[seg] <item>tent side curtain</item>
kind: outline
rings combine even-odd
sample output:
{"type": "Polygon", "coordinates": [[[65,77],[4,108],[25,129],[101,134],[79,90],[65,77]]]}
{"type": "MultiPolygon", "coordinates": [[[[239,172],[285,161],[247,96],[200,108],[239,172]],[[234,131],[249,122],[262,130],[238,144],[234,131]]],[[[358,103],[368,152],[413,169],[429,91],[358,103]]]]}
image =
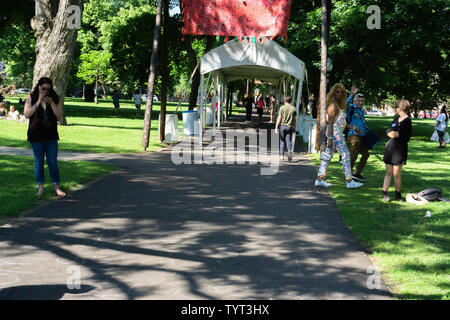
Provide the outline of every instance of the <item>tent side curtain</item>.
{"type": "Polygon", "coordinates": [[[241,78],[246,78],[251,77],[258,78],[258,74],[262,80],[276,80],[287,74],[299,79],[303,78],[304,62],[299,59],[275,42],[271,41],[252,43],[231,41],[223,45],[208,52],[201,57],[201,74],[205,74],[221,70],[222,77],[228,82],[241,78]],[[266,79],[262,78],[265,75],[266,79]]]}

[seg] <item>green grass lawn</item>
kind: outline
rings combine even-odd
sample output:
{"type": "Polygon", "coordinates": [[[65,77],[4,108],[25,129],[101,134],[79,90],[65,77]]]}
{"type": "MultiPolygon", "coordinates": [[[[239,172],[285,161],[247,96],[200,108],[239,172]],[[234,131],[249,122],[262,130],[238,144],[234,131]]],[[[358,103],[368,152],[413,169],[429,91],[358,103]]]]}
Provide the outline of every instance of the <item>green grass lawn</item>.
{"type": "MultiPolygon", "coordinates": [[[[372,259],[379,266],[386,281],[397,297],[401,299],[450,299],[450,203],[436,202],[421,206],[398,202],[384,203],[382,199],[382,187],[385,171],[385,165],[382,159],[386,142],[385,131],[393,119],[388,117],[368,117],[368,125],[376,131],[383,139],[371,152],[371,156],[363,172],[364,177],[368,180],[363,188],[355,190],[349,190],[345,188],[343,169],[338,162],[338,156],[334,156],[326,180],[334,184],[330,190],[347,225],[368,250],[372,259]],[[427,210],[432,212],[432,218],[424,218],[427,210]]],[[[413,136],[409,144],[408,161],[402,172],[403,185],[402,194],[415,193],[431,187],[440,187],[445,197],[450,198],[450,149],[437,149],[438,143],[429,141],[434,125],[434,120],[413,119],[413,136]]],[[[311,155],[314,162],[319,165],[319,155],[311,155]]],[[[390,197],[394,197],[393,181],[390,190],[390,197]]]]}
{"type": "MultiPolygon", "coordinates": [[[[45,166],[45,182],[46,180],[44,195],[40,197],[36,196],[34,169],[34,158],[30,157],[8,156],[0,155],[0,179],[1,183],[0,202],[0,218],[12,217],[16,217],[26,210],[37,206],[44,203],[49,200],[56,197],[53,185],[51,184],[47,166],[45,166]]],[[[62,181],[61,186],[64,191],[69,191],[81,188],[86,183],[102,176],[116,170],[116,167],[106,164],[102,164],[91,162],[72,161],[68,162],[62,161],[58,161],[62,181]]]]}
{"type": "MultiPolygon", "coordinates": [[[[69,126],[57,126],[60,137],[59,150],[64,151],[96,152],[113,153],[131,153],[144,151],[141,145],[143,130],[145,105],[142,106],[141,114],[137,115],[134,103],[130,100],[121,100],[121,105],[118,116],[114,115],[112,100],[99,100],[99,104],[87,103],[82,99],[76,98],[65,98],[65,114],[69,126]]],[[[27,124],[1,120],[0,125],[0,146],[31,148],[27,140],[27,124]]],[[[153,107],[151,129],[150,143],[148,151],[153,151],[165,145],[158,143],[158,119],[160,107],[159,102],[155,102],[153,107]]],[[[188,110],[185,104],[178,111],[179,127],[179,135],[182,135],[182,117],[181,112],[188,110]]],[[[175,113],[177,103],[168,103],[167,113],[175,113]]],[[[18,98],[11,98],[6,98],[17,106],[18,98]]],[[[23,115],[23,105],[17,108],[23,115]]]]}

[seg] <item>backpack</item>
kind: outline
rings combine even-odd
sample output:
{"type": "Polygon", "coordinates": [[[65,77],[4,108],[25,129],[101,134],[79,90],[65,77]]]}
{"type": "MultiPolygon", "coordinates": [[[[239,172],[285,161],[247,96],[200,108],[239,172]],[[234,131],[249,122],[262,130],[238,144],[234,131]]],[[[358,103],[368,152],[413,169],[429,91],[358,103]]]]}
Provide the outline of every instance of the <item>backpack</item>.
{"type": "Polygon", "coordinates": [[[442,194],[440,189],[436,187],[434,188],[430,188],[422,191],[417,194],[428,201],[441,201],[450,202],[450,200],[448,199],[442,198],[442,194]]]}

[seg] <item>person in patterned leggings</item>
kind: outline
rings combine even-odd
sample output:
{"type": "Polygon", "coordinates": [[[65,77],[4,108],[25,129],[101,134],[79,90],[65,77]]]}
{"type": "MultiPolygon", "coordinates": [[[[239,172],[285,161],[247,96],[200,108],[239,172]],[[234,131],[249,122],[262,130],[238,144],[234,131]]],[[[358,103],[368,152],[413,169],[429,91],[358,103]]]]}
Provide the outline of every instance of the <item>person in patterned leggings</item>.
{"type": "MultiPolygon", "coordinates": [[[[352,128],[346,122],[346,89],[342,84],[338,83],[333,86],[326,99],[328,127],[327,128],[327,146],[333,154],[336,150],[342,155],[342,164],[345,175],[347,188],[351,189],[360,188],[364,184],[353,180],[352,176],[350,160],[350,155],[343,132],[346,127],[352,128]]],[[[315,185],[321,187],[330,187],[331,183],[326,183],[325,178],[331,158],[329,161],[322,160],[315,185]]]]}

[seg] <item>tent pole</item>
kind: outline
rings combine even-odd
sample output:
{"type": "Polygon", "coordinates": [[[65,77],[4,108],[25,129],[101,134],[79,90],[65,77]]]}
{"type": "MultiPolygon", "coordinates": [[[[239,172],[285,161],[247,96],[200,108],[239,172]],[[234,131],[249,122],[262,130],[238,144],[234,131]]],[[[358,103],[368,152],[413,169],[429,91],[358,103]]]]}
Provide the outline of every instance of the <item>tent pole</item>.
{"type": "Polygon", "coordinates": [[[225,114],[224,112],[225,117],[224,119],[226,123],[227,119],[228,103],[228,86],[226,85],[224,85],[224,96],[223,94],[225,105],[225,114]]]}
{"type": "Polygon", "coordinates": [[[216,134],[216,111],[215,113],[216,107],[216,97],[217,87],[217,83],[215,79],[213,79],[214,85],[214,92],[212,101],[213,117],[213,135],[215,138],[216,134]]]}
{"type": "Polygon", "coordinates": [[[218,95],[217,116],[217,128],[220,129],[221,125],[221,97],[222,99],[221,93],[222,85],[219,79],[218,75],[217,74],[218,91],[218,95]]]}
{"type": "Polygon", "coordinates": [[[203,126],[204,114],[203,116],[204,104],[203,94],[204,88],[204,76],[205,75],[201,74],[201,78],[200,82],[201,86],[200,105],[200,119],[199,138],[199,143],[201,147],[203,143],[203,126]]]}

